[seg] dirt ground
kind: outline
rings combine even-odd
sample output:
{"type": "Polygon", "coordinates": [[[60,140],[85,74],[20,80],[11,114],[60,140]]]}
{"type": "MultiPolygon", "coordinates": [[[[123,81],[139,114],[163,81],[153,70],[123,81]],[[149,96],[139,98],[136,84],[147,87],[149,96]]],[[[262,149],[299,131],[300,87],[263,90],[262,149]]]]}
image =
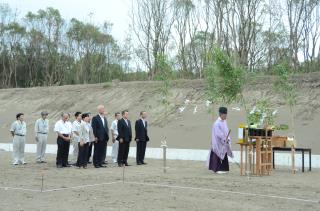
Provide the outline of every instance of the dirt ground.
{"type": "MultiPolygon", "coordinates": [[[[11,153],[5,152],[0,152],[0,203],[1,211],[22,210],[27,211],[48,210],[82,210],[86,211],[91,210],[183,210],[285,210],[320,210],[320,186],[319,179],[320,173],[317,168],[311,172],[301,173],[294,175],[286,168],[281,168],[274,171],[272,176],[254,177],[239,176],[239,167],[231,164],[230,174],[222,175],[213,174],[205,168],[203,162],[183,161],[167,161],[167,173],[163,173],[162,161],[147,159],[148,164],[143,166],[132,165],[124,169],[110,165],[105,169],[96,169],[91,166],[87,169],[66,168],[62,169],[55,168],[55,155],[49,155],[47,164],[28,163],[24,166],[10,166],[11,153]],[[43,193],[41,191],[42,173],[44,177],[43,193]],[[123,181],[123,171],[125,172],[123,181]]],[[[27,154],[27,160],[32,160],[34,155],[27,154]]],[[[129,163],[134,164],[132,158],[129,163]]]]}

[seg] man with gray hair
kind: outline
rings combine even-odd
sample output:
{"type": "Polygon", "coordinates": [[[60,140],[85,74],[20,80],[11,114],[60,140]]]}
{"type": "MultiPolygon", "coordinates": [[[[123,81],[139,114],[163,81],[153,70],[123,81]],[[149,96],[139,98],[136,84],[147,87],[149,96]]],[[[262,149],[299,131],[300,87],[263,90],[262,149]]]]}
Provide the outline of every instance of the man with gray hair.
{"type": "Polygon", "coordinates": [[[48,137],[49,127],[49,120],[47,119],[48,113],[49,112],[43,111],[41,113],[41,118],[37,119],[35,123],[35,138],[37,143],[36,162],[39,163],[46,163],[45,160],[45,154],[47,141],[48,137]]]}
{"type": "Polygon", "coordinates": [[[91,121],[94,137],[94,148],[93,163],[96,169],[97,168],[106,167],[104,164],[106,156],[106,151],[107,143],[109,139],[109,132],[107,119],[105,116],[105,108],[103,105],[99,105],[98,108],[98,114],[92,118],[92,123],[91,121]]]}
{"type": "Polygon", "coordinates": [[[22,165],[26,164],[25,159],[24,161],[25,140],[26,142],[25,138],[27,130],[26,128],[26,124],[24,121],[24,114],[22,113],[18,113],[16,116],[16,121],[13,122],[11,126],[10,131],[13,137],[13,165],[24,164],[22,165]]]}

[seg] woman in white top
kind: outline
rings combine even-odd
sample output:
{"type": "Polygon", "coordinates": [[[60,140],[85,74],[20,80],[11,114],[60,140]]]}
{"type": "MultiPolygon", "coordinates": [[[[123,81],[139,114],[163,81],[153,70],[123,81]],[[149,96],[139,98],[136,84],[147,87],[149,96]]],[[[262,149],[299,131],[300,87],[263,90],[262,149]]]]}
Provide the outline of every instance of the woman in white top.
{"type": "Polygon", "coordinates": [[[122,119],[121,118],[120,112],[116,112],[115,115],[115,119],[112,123],[111,125],[112,141],[113,142],[112,147],[112,159],[113,163],[117,163],[117,159],[119,147],[119,142],[120,141],[116,140],[118,135],[118,130],[117,128],[118,120],[122,119]]]}
{"type": "Polygon", "coordinates": [[[79,137],[80,130],[82,121],[82,113],[78,111],[78,112],[75,113],[75,120],[72,124],[72,139],[71,141],[73,148],[72,165],[76,164],[78,156],[78,143],[80,142],[79,137]]]}
{"type": "Polygon", "coordinates": [[[89,143],[93,141],[92,138],[92,136],[90,134],[90,126],[91,128],[90,119],[90,114],[88,113],[83,113],[82,116],[82,120],[80,129],[79,134],[79,141],[78,146],[79,150],[78,154],[77,165],[79,168],[84,167],[82,168],[87,168],[87,160],[89,149],[89,143]]]}

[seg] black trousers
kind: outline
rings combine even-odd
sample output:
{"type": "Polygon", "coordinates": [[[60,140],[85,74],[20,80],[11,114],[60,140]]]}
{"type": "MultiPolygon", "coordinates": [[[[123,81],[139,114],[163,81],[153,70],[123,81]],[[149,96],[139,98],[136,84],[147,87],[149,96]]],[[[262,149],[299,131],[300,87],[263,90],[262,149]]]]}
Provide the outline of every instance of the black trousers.
{"type": "Polygon", "coordinates": [[[87,166],[87,161],[89,149],[89,143],[87,143],[82,146],[81,147],[79,142],[78,146],[79,150],[78,154],[77,165],[78,167],[87,166]]]}
{"type": "Polygon", "coordinates": [[[94,166],[98,166],[102,165],[103,162],[105,157],[106,143],[107,145],[106,141],[102,141],[98,140],[97,143],[94,143],[94,149],[93,162],[94,166]]]}
{"type": "MultiPolygon", "coordinates": [[[[56,166],[57,165],[67,166],[68,164],[68,159],[70,144],[70,142],[68,141],[63,140],[60,136],[59,138],[58,136],[57,141],[58,150],[57,148],[56,166]]],[[[64,135],[62,136],[68,137],[69,135],[62,134],[64,135]]]]}
{"type": "Polygon", "coordinates": [[[92,157],[92,149],[94,144],[91,142],[90,142],[88,146],[87,162],[91,161],[90,160],[91,155],[92,157]]]}
{"type": "Polygon", "coordinates": [[[129,150],[130,146],[130,142],[127,142],[123,141],[123,143],[121,143],[119,142],[118,158],[117,159],[118,164],[126,164],[128,159],[129,150]]]}
{"type": "Polygon", "coordinates": [[[106,160],[107,146],[107,142],[105,142],[105,145],[103,149],[103,153],[102,162],[105,162],[106,160]]]}
{"type": "Polygon", "coordinates": [[[137,144],[136,158],[136,162],[139,163],[143,163],[144,161],[145,154],[147,142],[145,141],[138,141],[137,144]]]}

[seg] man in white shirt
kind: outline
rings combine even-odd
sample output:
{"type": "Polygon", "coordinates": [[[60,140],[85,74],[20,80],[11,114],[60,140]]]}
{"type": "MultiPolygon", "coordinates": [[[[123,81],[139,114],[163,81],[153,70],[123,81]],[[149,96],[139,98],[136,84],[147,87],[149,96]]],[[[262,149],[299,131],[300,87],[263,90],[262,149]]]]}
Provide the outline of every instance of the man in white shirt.
{"type": "Polygon", "coordinates": [[[37,147],[36,158],[37,163],[46,163],[44,158],[45,154],[47,141],[48,137],[49,127],[49,120],[47,119],[48,113],[49,112],[44,111],[42,112],[41,113],[41,118],[35,121],[35,138],[37,143],[37,147]]]}
{"type": "Polygon", "coordinates": [[[120,141],[116,140],[118,135],[118,130],[117,128],[118,120],[122,119],[121,118],[120,112],[116,112],[115,115],[115,120],[112,122],[111,126],[112,142],[113,142],[112,147],[112,159],[113,163],[117,163],[118,152],[119,146],[119,142],[120,141]]]}
{"type": "Polygon", "coordinates": [[[18,113],[16,116],[16,121],[12,123],[10,130],[11,133],[13,137],[13,165],[16,165],[21,164],[25,165],[26,163],[24,159],[25,141],[26,141],[25,138],[27,130],[26,128],[26,124],[24,121],[24,114],[22,113],[18,113]]]}
{"type": "Polygon", "coordinates": [[[72,130],[72,126],[70,122],[68,121],[69,119],[69,114],[67,113],[62,113],[61,117],[62,117],[55,125],[54,130],[57,134],[58,135],[57,139],[57,143],[58,147],[57,154],[56,162],[57,168],[67,167],[71,167],[68,163],[68,158],[70,143],[72,130]]]}
{"type": "Polygon", "coordinates": [[[80,141],[80,136],[79,136],[81,128],[82,117],[81,112],[80,113],[79,111],[75,113],[75,120],[72,124],[72,142],[73,150],[72,163],[75,164],[76,164],[78,156],[79,148],[78,149],[78,144],[80,141]]]}

